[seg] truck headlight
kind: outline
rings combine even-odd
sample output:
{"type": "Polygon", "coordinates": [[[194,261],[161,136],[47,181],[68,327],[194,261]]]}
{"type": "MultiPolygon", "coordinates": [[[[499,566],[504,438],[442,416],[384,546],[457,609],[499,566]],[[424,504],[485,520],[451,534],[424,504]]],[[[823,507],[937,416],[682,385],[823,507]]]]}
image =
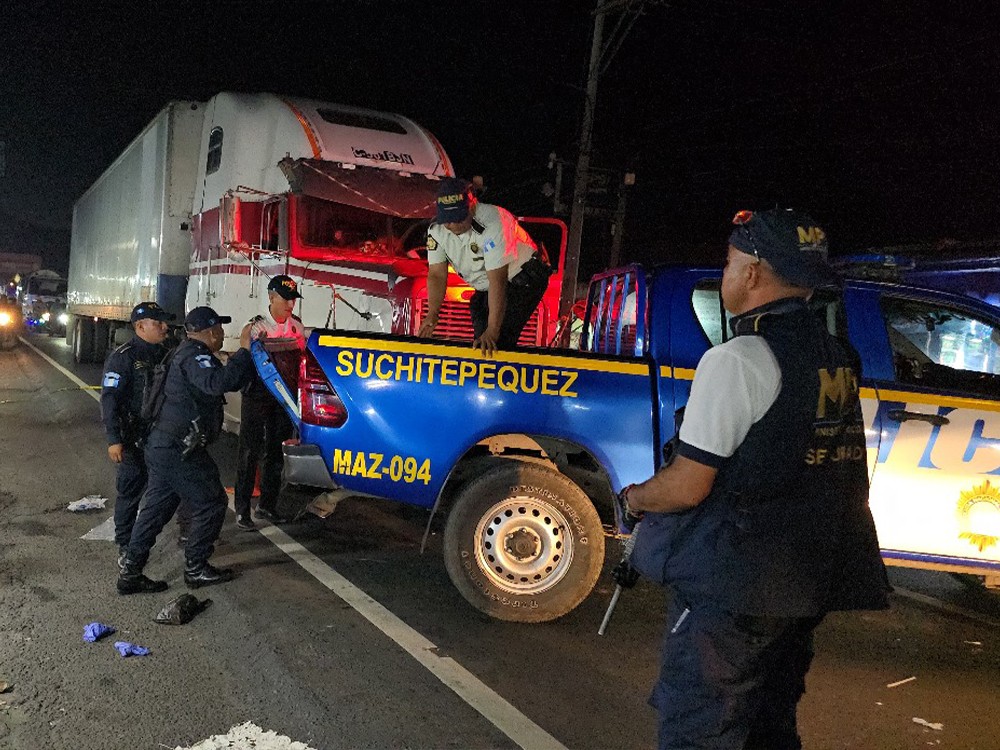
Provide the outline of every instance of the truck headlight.
{"type": "Polygon", "coordinates": [[[59,324],[63,325],[67,325],[69,321],[69,317],[67,313],[60,313],[57,319],[59,324]]]}
{"type": "Polygon", "coordinates": [[[41,320],[44,324],[45,323],[49,322],[50,318],[50,312],[46,312],[41,315],[41,320]]]}
{"type": "Polygon", "coordinates": [[[4,312],[0,312],[0,326],[8,326],[11,322],[11,317],[9,313],[4,312]]]}

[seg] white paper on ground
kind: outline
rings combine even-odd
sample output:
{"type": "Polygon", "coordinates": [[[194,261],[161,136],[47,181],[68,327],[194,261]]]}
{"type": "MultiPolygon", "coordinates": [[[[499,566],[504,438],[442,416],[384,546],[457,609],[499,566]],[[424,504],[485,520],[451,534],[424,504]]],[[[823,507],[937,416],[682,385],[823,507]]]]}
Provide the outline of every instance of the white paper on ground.
{"type": "Polygon", "coordinates": [[[99,495],[89,495],[77,501],[72,502],[67,506],[67,510],[74,512],[95,509],[104,509],[107,498],[99,495]]]}
{"type": "Polygon", "coordinates": [[[294,741],[271,730],[266,731],[251,722],[247,722],[241,725],[235,726],[225,735],[216,735],[186,748],[178,746],[174,750],[240,750],[251,747],[257,750],[316,750],[302,742],[294,741]]]}

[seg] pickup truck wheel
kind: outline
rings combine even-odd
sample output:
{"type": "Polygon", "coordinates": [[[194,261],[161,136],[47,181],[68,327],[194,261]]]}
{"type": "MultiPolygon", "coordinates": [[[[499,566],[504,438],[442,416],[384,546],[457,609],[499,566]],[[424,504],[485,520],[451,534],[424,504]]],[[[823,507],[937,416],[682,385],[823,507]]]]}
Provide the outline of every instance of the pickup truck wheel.
{"type": "Polygon", "coordinates": [[[467,484],[457,496],[446,525],[443,542],[446,567],[453,583],[474,607],[497,619],[519,622],[543,622],[555,619],[574,609],[593,590],[604,561],[604,538],[600,518],[589,499],[578,486],[556,471],[540,465],[508,460],[467,484]]]}

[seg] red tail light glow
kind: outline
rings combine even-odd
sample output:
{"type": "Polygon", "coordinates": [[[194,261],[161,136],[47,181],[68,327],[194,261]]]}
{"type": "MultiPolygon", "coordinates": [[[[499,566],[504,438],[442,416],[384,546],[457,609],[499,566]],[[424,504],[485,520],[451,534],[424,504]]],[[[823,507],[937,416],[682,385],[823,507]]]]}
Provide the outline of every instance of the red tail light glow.
{"type": "Polygon", "coordinates": [[[300,359],[299,384],[299,405],[302,422],[313,425],[336,428],[342,426],[347,420],[346,408],[311,352],[306,350],[300,359]]]}

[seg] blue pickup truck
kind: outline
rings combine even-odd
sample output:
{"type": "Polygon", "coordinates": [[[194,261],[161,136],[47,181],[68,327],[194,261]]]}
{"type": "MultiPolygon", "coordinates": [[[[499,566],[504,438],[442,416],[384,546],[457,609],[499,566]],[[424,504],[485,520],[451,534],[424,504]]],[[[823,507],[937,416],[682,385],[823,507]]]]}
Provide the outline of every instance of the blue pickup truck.
{"type": "MultiPolygon", "coordinates": [[[[622,486],[648,478],[663,461],[663,447],[675,431],[675,412],[686,403],[697,362],[705,351],[728,337],[727,315],[720,301],[720,269],[668,266],[649,268],[634,265],[603,273],[592,279],[579,344],[573,349],[520,349],[488,358],[466,345],[383,335],[317,329],[293,364],[255,344],[256,365],[297,426],[301,442],[286,447],[286,480],[329,490],[331,496],[363,495],[387,498],[447,514],[443,542],[445,565],[454,584],[474,607],[501,620],[543,622],[568,613],[591,592],[604,562],[606,535],[613,535],[611,498],[622,486]]],[[[882,271],[877,279],[849,278],[842,293],[817,291],[810,303],[832,331],[851,340],[863,358],[862,393],[871,481],[871,503],[886,563],[971,573],[1000,584],[1000,309],[972,296],[913,285],[882,271]]]]}

